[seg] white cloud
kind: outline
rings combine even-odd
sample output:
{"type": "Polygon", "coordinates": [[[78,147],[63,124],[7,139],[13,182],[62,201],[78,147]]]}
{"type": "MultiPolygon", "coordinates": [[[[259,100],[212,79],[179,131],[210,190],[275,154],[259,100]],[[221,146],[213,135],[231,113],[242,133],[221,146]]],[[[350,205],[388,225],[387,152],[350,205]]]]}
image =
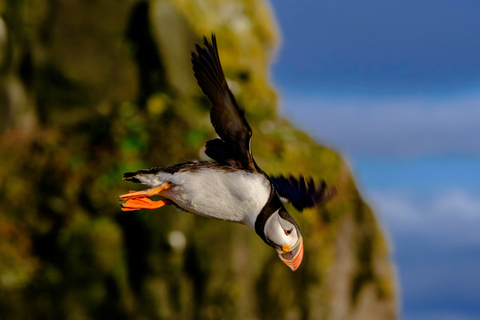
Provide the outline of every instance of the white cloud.
{"type": "Polygon", "coordinates": [[[370,196],[372,204],[393,236],[401,238],[410,237],[421,239],[428,242],[451,247],[469,245],[480,246],[480,194],[471,191],[455,189],[437,191],[430,193],[421,194],[404,191],[372,191],[370,196]]]}
{"type": "Polygon", "coordinates": [[[477,274],[480,269],[480,231],[480,192],[456,189],[452,190],[444,190],[426,192],[422,195],[411,191],[387,190],[378,190],[371,192],[370,201],[389,232],[392,240],[401,286],[402,301],[405,320],[418,320],[442,319],[463,320],[478,319],[480,299],[480,279],[477,274]],[[470,308],[466,312],[463,308],[470,308]]]}
{"type": "Polygon", "coordinates": [[[480,197],[471,195],[464,191],[454,190],[439,198],[431,204],[432,211],[437,212],[443,215],[449,215],[454,214],[456,218],[464,219],[467,222],[471,221],[474,222],[480,220],[480,197]]]}
{"type": "Polygon", "coordinates": [[[467,97],[431,98],[427,97],[419,98],[378,98],[366,97],[344,98],[328,98],[291,94],[286,96],[284,103],[285,113],[320,139],[352,155],[412,156],[438,154],[461,154],[480,155],[480,144],[478,140],[480,133],[480,126],[478,120],[480,116],[480,96],[474,96],[467,97]]]}

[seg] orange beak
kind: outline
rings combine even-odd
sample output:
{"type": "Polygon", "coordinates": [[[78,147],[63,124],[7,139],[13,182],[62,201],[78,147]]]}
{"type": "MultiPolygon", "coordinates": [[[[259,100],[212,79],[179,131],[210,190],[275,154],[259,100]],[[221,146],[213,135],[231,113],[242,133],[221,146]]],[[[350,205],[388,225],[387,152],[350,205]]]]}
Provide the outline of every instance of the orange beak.
{"type": "Polygon", "coordinates": [[[288,252],[281,253],[280,252],[279,257],[292,271],[296,271],[302,262],[304,250],[303,245],[303,239],[301,236],[296,246],[288,252]]]}

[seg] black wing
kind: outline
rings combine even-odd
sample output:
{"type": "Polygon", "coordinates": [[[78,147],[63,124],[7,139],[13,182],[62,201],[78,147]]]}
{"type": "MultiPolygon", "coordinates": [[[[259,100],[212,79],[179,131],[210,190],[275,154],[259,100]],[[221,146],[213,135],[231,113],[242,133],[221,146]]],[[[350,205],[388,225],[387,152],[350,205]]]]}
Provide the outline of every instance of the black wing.
{"type": "Polygon", "coordinates": [[[326,184],[323,180],[317,189],[312,178],[306,179],[301,175],[298,180],[292,176],[286,177],[280,176],[278,177],[271,177],[270,179],[283,202],[291,202],[294,207],[301,212],[305,208],[309,208],[324,203],[332,197],[336,192],[336,188],[328,188],[326,184]]]}
{"type": "Polygon", "coordinates": [[[244,116],[244,112],[237,105],[234,97],[228,87],[220,62],[217,48],[215,35],[212,34],[212,41],[211,45],[204,36],[204,48],[196,45],[196,52],[192,52],[192,61],[194,74],[200,87],[212,103],[212,107],[210,111],[211,122],[216,132],[221,139],[215,139],[207,142],[206,147],[206,154],[216,161],[245,169],[255,170],[256,166],[250,151],[250,142],[252,133],[251,129],[244,116]]]}

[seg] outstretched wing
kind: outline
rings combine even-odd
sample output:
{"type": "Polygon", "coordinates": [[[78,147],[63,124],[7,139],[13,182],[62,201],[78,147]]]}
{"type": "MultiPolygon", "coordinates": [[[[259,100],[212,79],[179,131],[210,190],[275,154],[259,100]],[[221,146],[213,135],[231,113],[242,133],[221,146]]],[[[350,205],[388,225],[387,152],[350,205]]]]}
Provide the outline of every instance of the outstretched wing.
{"type": "Polygon", "coordinates": [[[244,116],[244,112],[238,107],[234,97],[228,87],[220,62],[217,47],[215,35],[212,34],[212,44],[204,37],[204,47],[196,46],[196,52],[192,52],[192,61],[194,74],[200,87],[212,103],[210,114],[211,122],[220,139],[215,139],[207,142],[206,147],[206,154],[216,161],[245,169],[255,170],[255,164],[250,149],[250,143],[252,132],[250,127],[244,116]]]}
{"type": "Polygon", "coordinates": [[[336,188],[328,188],[326,184],[323,180],[318,188],[315,185],[314,181],[310,177],[307,181],[302,175],[297,179],[292,176],[287,177],[283,176],[271,177],[270,179],[282,201],[291,203],[297,210],[301,211],[305,208],[309,208],[324,203],[332,197],[336,192],[336,188]]]}

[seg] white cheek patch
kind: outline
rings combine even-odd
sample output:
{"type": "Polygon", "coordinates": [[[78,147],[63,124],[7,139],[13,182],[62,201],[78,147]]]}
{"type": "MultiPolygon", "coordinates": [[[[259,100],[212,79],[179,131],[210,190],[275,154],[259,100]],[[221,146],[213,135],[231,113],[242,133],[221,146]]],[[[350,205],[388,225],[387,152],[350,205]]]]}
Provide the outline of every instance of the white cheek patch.
{"type": "Polygon", "coordinates": [[[292,247],[296,244],[298,237],[296,229],[294,225],[280,217],[277,211],[270,216],[267,220],[264,227],[264,233],[266,238],[278,246],[287,246],[292,247]],[[293,230],[288,236],[285,230],[293,230]]]}

